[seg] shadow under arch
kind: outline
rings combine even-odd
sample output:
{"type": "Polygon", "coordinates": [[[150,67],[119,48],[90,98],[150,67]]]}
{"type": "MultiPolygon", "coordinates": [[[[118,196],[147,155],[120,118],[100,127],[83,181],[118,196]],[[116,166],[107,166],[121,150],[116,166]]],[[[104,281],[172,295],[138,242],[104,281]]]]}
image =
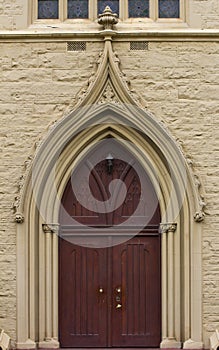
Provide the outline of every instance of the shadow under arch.
{"type": "Polygon", "coordinates": [[[110,137],[120,140],[138,160],[148,174],[158,195],[162,217],[161,223],[162,235],[162,347],[177,346],[190,338],[199,344],[202,340],[201,303],[201,229],[193,217],[198,207],[198,196],[189,170],[181,151],[167,130],[150,115],[144,111],[132,105],[107,104],[86,106],[70,114],[52,128],[38,149],[30,172],[27,177],[20,205],[19,211],[24,213],[25,222],[17,227],[17,246],[18,270],[17,317],[19,321],[17,327],[17,348],[34,348],[37,344],[41,347],[59,347],[58,330],[58,239],[56,234],[60,204],[60,200],[72,169],[89,147],[105,138],[110,137]]]}

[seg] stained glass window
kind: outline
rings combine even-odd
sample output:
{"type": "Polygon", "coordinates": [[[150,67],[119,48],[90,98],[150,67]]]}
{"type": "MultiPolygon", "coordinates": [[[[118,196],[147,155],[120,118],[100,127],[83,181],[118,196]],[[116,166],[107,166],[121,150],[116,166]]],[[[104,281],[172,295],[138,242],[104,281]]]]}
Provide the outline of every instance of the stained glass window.
{"type": "Polygon", "coordinates": [[[58,0],[38,0],[38,18],[41,19],[56,19],[59,17],[58,8],[58,0]]]}
{"type": "Polygon", "coordinates": [[[129,6],[129,17],[149,17],[149,0],[129,0],[128,4],[129,6]]]}
{"type": "Polygon", "coordinates": [[[111,8],[111,9],[113,13],[117,13],[119,16],[119,0],[110,0],[108,1],[98,0],[98,14],[102,13],[107,5],[108,6],[111,8]]]}
{"type": "Polygon", "coordinates": [[[68,18],[88,18],[88,0],[68,0],[68,18]]]}
{"type": "Polygon", "coordinates": [[[181,0],[159,0],[159,18],[179,18],[179,1],[181,0]]]}

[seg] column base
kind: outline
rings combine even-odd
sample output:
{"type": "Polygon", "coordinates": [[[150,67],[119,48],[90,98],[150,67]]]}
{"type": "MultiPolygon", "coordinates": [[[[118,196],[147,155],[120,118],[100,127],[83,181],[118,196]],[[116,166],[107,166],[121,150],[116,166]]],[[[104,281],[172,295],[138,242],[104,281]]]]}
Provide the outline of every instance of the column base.
{"type": "Polygon", "coordinates": [[[57,339],[55,339],[51,338],[51,339],[46,340],[38,343],[38,348],[51,349],[56,349],[60,347],[60,344],[57,339]]]}
{"type": "Polygon", "coordinates": [[[179,342],[174,338],[165,338],[165,340],[164,338],[160,344],[160,348],[168,349],[173,348],[180,349],[181,347],[181,342],[179,342]]]}
{"type": "Polygon", "coordinates": [[[193,341],[192,339],[188,339],[188,340],[184,342],[183,347],[183,349],[203,349],[204,345],[203,346],[203,342],[201,342],[193,341]]]}
{"type": "Polygon", "coordinates": [[[17,342],[16,345],[16,349],[36,349],[37,345],[36,342],[32,341],[31,339],[27,339],[27,341],[25,342],[17,342]]]}

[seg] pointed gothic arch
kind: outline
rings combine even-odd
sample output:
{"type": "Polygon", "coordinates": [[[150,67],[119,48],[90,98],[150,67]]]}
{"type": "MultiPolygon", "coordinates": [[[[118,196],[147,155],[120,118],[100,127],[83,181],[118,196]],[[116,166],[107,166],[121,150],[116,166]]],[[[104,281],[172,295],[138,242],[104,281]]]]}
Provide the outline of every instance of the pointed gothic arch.
{"type": "Polygon", "coordinates": [[[23,349],[39,347],[44,348],[59,348],[58,329],[58,239],[57,235],[60,200],[69,178],[72,169],[82,157],[85,151],[101,140],[110,136],[122,142],[142,165],[149,176],[158,195],[162,218],[161,224],[162,236],[162,337],[161,348],[180,347],[183,341],[185,347],[202,348],[201,271],[201,225],[197,222],[203,219],[199,194],[190,170],[180,148],[169,133],[151,114],[140,108],[130,92],[127,84],[119,69],[118,60],[112,50],[110,30],[107,30],[105,38],[105,48],[95,76],[91,77],[86,89],[81,92],[75,109],[52,128],[39,146],[26,178],[18,207],[17,220],[20,224],[17,227],[17,348],[23,349]]]}
{"type": "MultiPolygon", "coordinates": [[[[119,140],[126,140],[126,145],[143,166],[150,177],[158,194],[162,215],[162,226],[163,230],[162,243],[162,334],[163,340],[161,347],[172,342],[177,346],[191,337],[201,343],[201,296],[197,297],[201,286],[200,274],[200,256],[201,242],[200,225],[194,221],[193,215],[196,210],[197,195],[182,154],[176,146],[169,134],[148,115],[144,112],[136,110],[135,114],[136,122],[142,122],[140,132],[138,123],[130,122],[131,118],[124,122],[128,117],[127,112],[114,105],[102,105],[91,111],[86,108],[83,120],[77,114],[68,116],[51,131],[37,153],[21,204],[20,209],[24,214],[25,220],[23,224],[18,226],[18,320],[18,341],[17,346],[21,348],[35,346],[37,341],[41,347],[58,346],[58,313],[57,309],[58,291],[57,278],[58,260],[56,227],[60,203],[60,199],[70,175],[72,168],[83,155],[83,152],[97,142],[109,136],[119,140]],[[173,209],[178,206],[180,202],[181,207],[176,217],[173,209]],[[88,124],[85,117],[89,111],[90,120],[88,124]],[[74,124],[75,137],[71,137],[74,124]],[[182,175],[181,160],[184,167],[182,175]],[[200,314],[199,323],[196,322],[200,314]],[[178,167],[174,160],[177,159],[178,167]],[[184,193],[183,202],[181,197],[184,193]],[[182,271],[181,265],[185,266],[182,271]],[[186,184],[184,177],[186,173],[186,184]]],[[[133,117],[133,108],[129,117],[133,117]]]]}

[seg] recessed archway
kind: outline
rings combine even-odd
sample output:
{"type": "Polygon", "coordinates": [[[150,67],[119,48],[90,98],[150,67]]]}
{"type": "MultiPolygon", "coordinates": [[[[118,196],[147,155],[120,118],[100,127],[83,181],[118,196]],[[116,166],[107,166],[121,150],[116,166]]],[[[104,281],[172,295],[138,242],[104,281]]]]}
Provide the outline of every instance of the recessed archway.
{"type": "Polygon", "coordinates": [[[150,178],[159,199],[161,212],[162,250],[162,347],[181,346],[181,343],[191,338],[195,341],[199,348],[202,340],[201,311],[201,258],[200,254],[201,244],[200,225],[193,220],[194,214],[197,210],[198,198],[192,178],[181,151],[168,133],[149,115],[143,111],[130,106],[122,106],[109,104],[82,108],[67,117],[53,129],[45,139],[38,151],[24,188],[20,209],[24,213],[25,219],[24,223],[18,226],[17,240],[18,258],[18,333],[17,348],[34,348],[37,344],[41,347],[59,347],[58,330],[58,237],[56,233],[61,199],[72,169],[84,155],[90,147],[108,137],[112,137],[124,144],[127,148],[142,165],[150,178]]]}
{"type": "Polygon", "coordinates": [[[59,332],[61,347],[141,347],[159,347],[161,340],[161,270],[160,233],[159,228],[161,220],[158,198],[151,182],[144,170],[135,157],[117,140],[108,137],[89,150],[72,173],[62,197],[59,220],[59,332]]]}

